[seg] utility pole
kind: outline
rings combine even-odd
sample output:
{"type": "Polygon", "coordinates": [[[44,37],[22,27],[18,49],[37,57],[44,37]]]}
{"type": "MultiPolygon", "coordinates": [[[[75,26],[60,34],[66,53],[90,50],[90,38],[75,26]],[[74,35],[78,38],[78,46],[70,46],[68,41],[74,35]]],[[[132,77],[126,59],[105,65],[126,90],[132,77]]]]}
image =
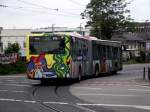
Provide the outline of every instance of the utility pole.
{"type": "Polygon", "coordinates": [[[82,30],[82,23],[80,23],[80,34],[83,35],[82,30]]]}
{"type": "Polygon", "coordinates": [[[54,25],[56,24],[52,24],[52,33],[54,33],[54,25]]]}
{"type": "Polygon", "coordinates": [[[101,35],[102,37],[101,32],[101,26],[98,26],[99,34],[99,39],[103,39],[102,38],[101,35]]]}

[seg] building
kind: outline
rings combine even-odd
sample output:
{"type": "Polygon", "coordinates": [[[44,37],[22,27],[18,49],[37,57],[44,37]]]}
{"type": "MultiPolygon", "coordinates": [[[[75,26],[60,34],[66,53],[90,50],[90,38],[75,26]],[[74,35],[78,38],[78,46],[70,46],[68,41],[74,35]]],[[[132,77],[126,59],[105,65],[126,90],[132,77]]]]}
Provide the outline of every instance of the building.
{"type": "Polygon", "coordinates": [[[123,31],[118,31],[114,32],[114,33],[111,40],[121,41],[123,46],[125,46],[126,49],[127,50],[122,53],[126,55],[129,57],[129,58],[133,56],[140,56],[140,52],[143,51],[147,54],[149,54],[150,52],[150,22],[145,22],[141,23],[133,23],[136,25],[134,25],[134,30],[131,31],[132,28],[133,30],[133,28],[129,27],[125,28],[127,29],[123,31]]]}
{"type": "Polygon", "coordinates": [[[20,50],[21,56],[23,56],[24,58],[25,54],[25,39],[27,35],[27,34],[34,33],[45,33],[60,32],[74,32],[82,34],[80,35],[88,36],[89,34],[89,29],[85,29],[81,27],[77,28],[73,28],[61,27],[48,27],[48,28],[32,29],[1,29],[0,32],[1,30],[0,35],[1,47],[0,49],[1,53],[4,53],[5,48],[7,48],[9,43],[17,43],[19,44],[21,49],[20,50]]]}
{"type": "Polygon", "coordinates": [[[59,32],[70,33],[75,32],[81,34],[83,36],[88,36],[90,32],[90,29],[88,28],[79,27],[75,28],[59,27],[49,27],[45,28],[35,29],[31,30],[31,33],[50,33],[54,32],[59,33],[59,32]]]}
{"type": "Polygon", "coordinates": [[[20,46],[20,50],[21,56],[25,56],[25,41],[26,35],[30,33],[31,30],[29,29],[3,29],[1,32],[0,37],[1,35],[1,41],[2,49],[2,53],[4,53],[5,48],[7,48],[9,43],[18,43],[20,46]]]}

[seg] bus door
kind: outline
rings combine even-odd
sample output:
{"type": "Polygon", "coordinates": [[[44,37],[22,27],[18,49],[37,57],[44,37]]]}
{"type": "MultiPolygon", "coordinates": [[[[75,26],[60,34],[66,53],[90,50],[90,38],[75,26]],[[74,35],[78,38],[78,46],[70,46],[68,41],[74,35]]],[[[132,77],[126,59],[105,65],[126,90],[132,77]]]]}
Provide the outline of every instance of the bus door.
{"type": "Polygon", "coordinates": [[[88,59],[88,45],[87,47],[88,43],[87,45],[86,41],[83,41],[82,48],[81,47],[82,51],[82,63],[83,75],[87,75],[88,73],[89,64],[88,59]]]}
{"type": "Polygon", "coordinates": [[[106,61],[106,47],[104,46],[100,46],[100,67],[101,73],[106,73],[107,72],[106,61]]]}

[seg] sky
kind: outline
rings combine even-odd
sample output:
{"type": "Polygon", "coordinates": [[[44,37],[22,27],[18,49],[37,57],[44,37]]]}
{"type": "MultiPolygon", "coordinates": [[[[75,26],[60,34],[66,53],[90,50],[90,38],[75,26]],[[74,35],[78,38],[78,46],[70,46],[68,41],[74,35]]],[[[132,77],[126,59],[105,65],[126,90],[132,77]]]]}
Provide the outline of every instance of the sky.
{"type": "MultiPolygon", "coordinates": [[[[87,20],[81,18],[80,13],[82,13],[85,9],[86,5],[91,1],[89,0],[0,0],[0,5],[4,5],[9,7],[0,7],[0,27],[7,28],[38,28],[51,27],[53,23],[54,27],[68,27],[72,28],[79,27],[80,25],[84,26],[87,20]]],[[[150,8],[150,0],[127,0],[129,1],[133,1],[129,4],[127,8],[130,10],[130,14],[132,18],[136,21],[141,21],[150,20],[150,12],[149,14],[150,8]]]]}

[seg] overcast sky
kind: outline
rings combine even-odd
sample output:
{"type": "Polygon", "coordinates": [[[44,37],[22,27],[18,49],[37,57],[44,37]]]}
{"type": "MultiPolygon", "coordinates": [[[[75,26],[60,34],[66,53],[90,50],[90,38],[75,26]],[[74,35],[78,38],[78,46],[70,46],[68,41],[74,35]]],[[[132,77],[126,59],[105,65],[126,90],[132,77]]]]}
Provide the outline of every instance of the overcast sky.
{"type": "MultiPolygon", "coordinates": [[[[58,27],[72,27],[72,28],[80,26],[80,24],[84,25],[86,20],[81,19],[80,13],[84,11],[86,5],[91,0],[0,0],[0,5],[5,5],[9,7],[4,8],[0,7],[0,26],[5,28],[36,28],[47,27],[51,27],[52,24],[56,24],[53,26],[58,27]]],[[[150,0],[134,0],[133,1],[128,7],[130,10],[131,17],[136,21],[141,21],[150,20],[150,12],[149,14],[150,8],[150,0]]],[[[128,1],[132,1],[132,0],[128,0],[128,1]]]]}

